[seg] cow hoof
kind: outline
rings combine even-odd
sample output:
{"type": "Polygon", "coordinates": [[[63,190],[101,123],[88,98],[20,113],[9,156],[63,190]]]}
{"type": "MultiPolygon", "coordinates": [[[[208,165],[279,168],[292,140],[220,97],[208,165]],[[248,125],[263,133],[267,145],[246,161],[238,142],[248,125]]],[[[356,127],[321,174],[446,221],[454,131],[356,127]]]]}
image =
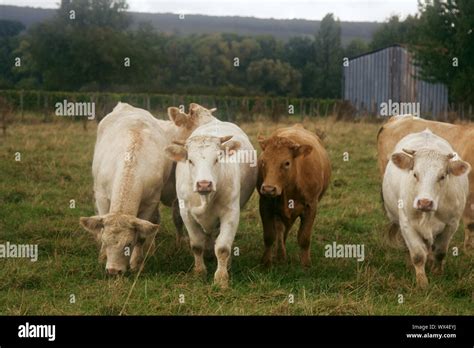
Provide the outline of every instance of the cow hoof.
{"type": "Polygon", "coordinates": [[[267,268],[271,267],[272,263],[272,261],[271,257],[269,257],[263,256],[261,260],[261,264],[266,268],[267,268]]]}
{"type": "Polygon", "coordinates": [[[227,272],[216,272],[214,279],[214,282],[219,288],[223,289],[227,289],[229,286],[229,277],[227,272]]]}
{"type": "Polygon", "coordinates": [[[194,270],[194,274],[199,277],[206,277],[207,273],[207,270],[204,268],[196,268],[195,266],[194,270]]]}
{"type": "Polygon", "coordinates": [[[428,286],[428,280],[426,276],[417,276],[417,280],[416,278],[417,283],[417,287],[421,289],[426,289],[428,286]]]}
{"type": "Polygon", "coordinates": [[[432,274],[436,275],[440,275],[443,274],[444,270],[444,268],[442,264],[439,264],[433,263],[433,265],[431,269],[432,274]]]}
{"type": "Polygon", "coordinates": [[[302,260],[301,264],[304,270],[305,269],[309,269],[311,266],[311,261],[307,261],[303,262],[302,260]]]}
{"type": "Polygon", "coordinates": [[[304,268],[311,267],[311,259],[308,254],[304,254],[300,256],[301,267],[302,265],[304,268]]]}
{"type": "Polygon", "coordinates": [[[189,249],[190,247],[190,242],[188,237],[186,236],[177,236],[176,239],[175,246],[177,250],[185,249],[189,249]]]}

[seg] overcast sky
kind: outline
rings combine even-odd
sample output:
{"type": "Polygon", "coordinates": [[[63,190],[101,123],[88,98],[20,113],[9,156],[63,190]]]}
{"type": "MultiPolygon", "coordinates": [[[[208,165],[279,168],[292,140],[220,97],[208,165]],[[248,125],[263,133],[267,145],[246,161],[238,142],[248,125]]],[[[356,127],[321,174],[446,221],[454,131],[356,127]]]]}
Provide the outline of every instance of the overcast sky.
{"type": "MultiPolygon", "coordinates": [[[[383,21],[393,14],[397,14],[403,17],[417,12],[417,0],[128,0],[130,10],[138,12],[165,12],[189,14],[199,14],[225,16],[250,16],[262,18],[270,18],[287,19],[298,18],[320,20],[327,13],[331,12],[342,21],[383,21]]],[[[0,0],[0,4],[49,8],[57,8],[60,0],[0,0]]]]}

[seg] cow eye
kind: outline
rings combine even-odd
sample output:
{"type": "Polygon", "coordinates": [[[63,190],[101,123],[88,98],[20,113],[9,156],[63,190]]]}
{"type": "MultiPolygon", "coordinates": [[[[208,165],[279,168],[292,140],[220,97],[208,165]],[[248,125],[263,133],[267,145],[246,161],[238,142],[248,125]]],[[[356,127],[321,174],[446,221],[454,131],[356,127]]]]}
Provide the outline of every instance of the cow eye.
{"type": "Polygon", "coordinates": [[[194,164],[190,159],[189,162],[191,165],[195,165],[194,164]]]}
{"type": "Polygon", "coordinates": [[[413,175],[415,179],[418,179],[418,176],[415,172],[413,175]]]}
{"type": "Polygon", "coordinates": [[[289,167],[290,166],[290,162],[288,161],[285,162],[285,167],[289,167]]]}
{"type": "Polygon", "coordinates": [[[446,176],[445,175],[441,175],[439,178],[439,182],[440,181],[444,180],[446,176]]]}
{"type": "Polygon", "coordinates": [[[219,158],[216,158],[215,163],[216,165],[219,161],[219,158]]]}

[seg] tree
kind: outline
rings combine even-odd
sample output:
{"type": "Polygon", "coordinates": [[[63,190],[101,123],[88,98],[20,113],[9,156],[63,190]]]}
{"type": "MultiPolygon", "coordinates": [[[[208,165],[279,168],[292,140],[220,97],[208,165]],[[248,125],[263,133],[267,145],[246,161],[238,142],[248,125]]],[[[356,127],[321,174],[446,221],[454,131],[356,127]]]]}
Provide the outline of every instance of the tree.
{"type": "Polygon", "coordinates": [[[395,15],[390,17],[388,21],[383,24],[374,34],[369,49],[374,50],[384,48],[396,44],[408,44],[416,41],[416,28],[418,21],[417,17],[412,16],[408,16],[404,21],[400,21],[399,16],[395,15]]]}
{"type": "Polygon", "coordinates": [[[15,76],[12,70],[14,66],[15,58],[13,52],[19,41],[18,36],[25,28],[23,24],[17,21],[5,20],[0,20],[0,88],[11,88],[16,81],[15,76]]]}
{"type": "Polygon", "coordinates": [[[290,65],[279,60],[265,59],[261,59],[250,64],[247,70],[247,77],[250,84],[257,92],[262,92],[266,94],[277,95],[297,95],[300,90],[300,84],[301,74],[290,66],[290,65]]]}
{"type": "Polygon", "coordinates": [[[367,43],[364,41],[360,39],[353,39],[347,46],[344,50],[344,57],[350,58],[353,57],[363,54],[369,51],[369,47],[367,43]]]}
{"type": "Polygon", "coordinates": [[[458,102],[466,102],[474,105],[474,87],[472,82],[474,78],[474,26],[474,2],[469,0],[434,0],[419,4],[420,13],[419,36],[416,44],[412,45],[417,63],[421,67],[420,72],[421,78],[433,82],[445,83],[449,89],[451,99],[458,102]]]}
{"type": "Polygon", "coordinates": [[[325,98],[339,98],[341,91],[342,65],[341,29],[339,20],[335,21],[333,14],[327,14],[321,22],[320,28],[315,41],[315,50],[316,60],[315,65],[310,68],[315,71],[314,92],[314,96],[325,98]]]}
{"type": "Polygon", "coordinates": [[[130,22],[127,15],[123,12],[127,7],[124,0],[73,0],[63,2],[54,19],[40,24],[28,31],[26,50],[21,53],[31,56],[30,67],[34,67],[41,76],[41,82],[46,89],[65,90],[101,90],[110,89],[114,85],[130,85],[142,78],[151,77],[144,63],[151,61],[145,57],[150,53],[138,37],[125,31],[130,22]]]}

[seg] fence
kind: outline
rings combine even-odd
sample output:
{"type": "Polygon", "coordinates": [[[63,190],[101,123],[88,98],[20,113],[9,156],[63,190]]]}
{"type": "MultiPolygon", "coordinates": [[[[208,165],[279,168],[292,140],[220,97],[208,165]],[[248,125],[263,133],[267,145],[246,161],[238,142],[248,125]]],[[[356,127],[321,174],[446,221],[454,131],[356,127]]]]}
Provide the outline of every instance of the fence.
{"type": "Polygon", "coordinates": [[[302,117],[325,116],[337,113],[340,104],[339,100],[307,98],[265,97],[230,97],[226,96],[186,95],[140,94],[63,92],[8,90],[0,90],[0,94],[12,107],[15,113],[23,117],[24,112],[34,112],[41,113],[46,120],[54,114],[56,103],[65,101],[72,102],[95,102],[97,120],[99,120],[113,109],[117,102],[122,101],[148,110],[159,118],[166,118],[166,107],[183,105],[188,108],[189,103],[194,102],[210,108],[217,107],[219,119],[231,121],[250,121],[260,115],[276,119],[282,116],[295,115],[302,117]]]}

